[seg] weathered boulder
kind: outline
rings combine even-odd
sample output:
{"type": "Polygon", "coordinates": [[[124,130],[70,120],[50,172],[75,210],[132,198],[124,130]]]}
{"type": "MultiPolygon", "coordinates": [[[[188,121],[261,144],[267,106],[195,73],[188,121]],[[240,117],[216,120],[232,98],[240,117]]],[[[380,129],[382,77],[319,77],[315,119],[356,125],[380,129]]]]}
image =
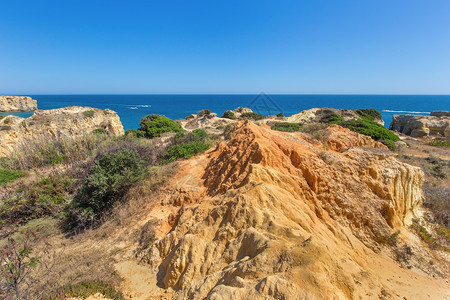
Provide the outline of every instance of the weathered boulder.
{"type": "Polygon", "coordinates": [[[0,95],[0,111],[4,112],[25,111],[32,111],[37,109],[37,101],[35,100],[30,97],[24,96],[14,96],[0,95]]]}
{"type": "MultiPolygon", "coordinates": [[[[339,114],[343,119],[344,121],[355,120],[359,120],[363,117],[355,110],[327,108],[313,108],[311,109],[305,110],[287,117],[286,121],[293,123],[300,123],[305,124],[315,122],[323,122],[323,120],[327,118],[330,114],[335,113],[339,114]]],[[[381,114],[377,113],[380,115],[374,118],[373,121],[382,125],[384,125],[384,121],[381,118],[381,114]]]]}
{"type": "Polygon", "coordinates": [[[236,121],[224,118],[219,118],[216,113],[213,113],[208,110],[203,110],[196,114],[192,114],[188,116],[184,119],[176,121],[186,130],[202,129],[211,128],[215,128],[219,126],[223,126],[234,122],[236,121]]]}
{"type": "Polygon", "coordinates": [[[13,146],[32,138],[36,138],[42,136],[46,136],[55,138],[80,136],[92,132],[93,130],[101,128],[116,136],[124,134],[124,130],[119,117],[114,111],[107,109],[103,110],[95,108],[85,107],[73,106],[58,109],[46,110],[37,110],[30,118],[23,118],[10,115],[0,119],[0,156],[5,156],[15,147],[13,146]]]}
{"type": "Polygon", "coordinates": [[[432,115],[428,116],[416,115],[393,115],[393,119],[389,129],[394,130],[399,132],[413,137],[436,136],[450,138],[449,132],[450,130],[450,117],[446,115],[446,112],[432,112],[432,115]]]}

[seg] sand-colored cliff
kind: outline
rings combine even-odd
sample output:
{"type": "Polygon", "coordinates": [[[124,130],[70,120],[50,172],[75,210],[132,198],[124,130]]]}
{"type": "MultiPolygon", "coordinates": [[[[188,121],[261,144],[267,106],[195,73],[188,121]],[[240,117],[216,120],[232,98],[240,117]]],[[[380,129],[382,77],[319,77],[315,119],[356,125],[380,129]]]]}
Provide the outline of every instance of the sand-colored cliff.
{"type": "Polygon", "coordinates": [[[449,112],[441,111],[437,112],[432,112],[430,116],[414,115],[393,115],[393,119],[389,129],[397,131],[401,133],[415,137],[433,136],[440,137],[444,137],[450,140],[450,119],[449,112]]]}
{"type": "MultiPolygon", "coordinates": [[[[266,125],[258,126],[248,121],[238,123],[231,140],[224,142],[208,154],[183,162],[180,171],[168,186],[159,206],[154,207],[146,234],[155,237],[149,248],[137,253],[140,259],[154,275],[154,284],[166,292],[162,298],[195,299],[434,299],[450,296],[448,284],[442,280],[432,279],[411,265],[412,271],[401,267],[386,245],[386,239],[399,229],[402,242],[411,243],[406,225],[418,214],[423,197],[421,187],[425,176],[420,169],[400,162],[382,145],[336,125],[330,126],[326,144],[320,143],[301,133],[283,133],[270,130],[266,125]]],[[[417,258],[425,251],[416,239],[413,250],[417,258]]]]}
{"type": "Polygon", "coordinates": [[[125,133],[119,117],[114,111],[108,109],[102,110],[96,108],[72,106],[58,109],[46,110],[38,110],[30,117],[25,119],[20,117],[10,115],[0,119],[0,156],[5,156],[17,145],[26,141],[26,139],[44,137],[49,138],[74,137],[83,135],[99,128],[103,128],[113,135],[121,135],[125,133]]]}
{"type": "Polygon", "coordinates": [[[37,101],[31,98],[32,97],[22,96],[12,96],[0,95],[0,111],[4,112],[25,111],[32,111],[37,109],[37,101]]]}

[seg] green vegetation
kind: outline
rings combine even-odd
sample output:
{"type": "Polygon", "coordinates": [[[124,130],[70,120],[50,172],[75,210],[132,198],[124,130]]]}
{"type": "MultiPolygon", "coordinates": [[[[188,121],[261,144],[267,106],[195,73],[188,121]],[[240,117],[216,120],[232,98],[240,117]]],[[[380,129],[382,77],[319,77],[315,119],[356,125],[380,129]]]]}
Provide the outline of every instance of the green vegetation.
{"type": "Polygon", "coordinates": [[[127,129],[125,133],[125,135],[134,137],[135,138],[144,138],[145,136],[145,132],[141,131],[142,130],[131,129],[127,129]]]}
{"type": "Polygon", "coordinates": [[[241,119],[248,119],[253,120],[255,121],[260,120],[265,118],[265,116],[254,112],[245,112],[247,113],[242,113],[240,116],[241,119]]]}
{"type": "Polygon", "coordinates": [[[330,124],[339,124],[344,121],[344,120],[341,115],[329,109],[326,109],[322,111],[322,115],[320,119],[320,122],[330,124]]]}
{"type": "Polygon", "coordinates": [[[432,146],[445,147],[450,147],[450,143],[449,141],[439,140],[435,139],[437,140],[434,140],[428,143],[428,144],[432,146]]]}
{"type": "Polygon", "coordinates": [[[212,113],[209,109],[205,109],[200,111],[199,110],[198,115],[202,116],[203,115],[210,115],[212,113]]]}
{"type": "Polygon", "coordinates": [[[222,116],[222,118],[225,118],[232,119],[232,120],[236,118],[234,112],[230,110],[228,110],[224,112],[222,116]]]}
{"type": "Polygon", "coordinates": [[[136,152],[125,150],[121,150],[115,153],[102,154],[94,163],[83,183],[81,190],[74,199],[73,204],[74,209],[69,217],[70,221],[70,225],[74,225],[73,222],[81,221],[82,225],[88,225],[99,218],[105,210],[112,208],[115,203],[126,193],[129,188],[144,178],[148,170],[146,163],[136,152]],[[80,217],[81,215],[82,219],[76,218],[73,217],[80,217]]]}
{"type": "Polygon", "coordinates": [[[361,118],[369,121],[373,121],[376,119],[382,120],[382,116],[380,112],[374,109],[359,109],[355,111],[361,118]]]}
{"type": "Polygon", "coordinates": [[[271,126],[271,129],[274,130],[285,132],[295,132],[300,130],[302,126],[296,123],[289,123],[285,122],[287,123],[276,123],[271,126]]]}
{"type": "Polygon", "coordinates": [[[6,117],[7,116],[1,115],[0,116],[0,120],[6,117]]]}
{"type": "Polygon", "coordinates": [[[103,128],[98,128],[92,131],[94,132],[92,133],[97,134],[108,134],[108,131],[103,128]]]}
{"type": "Polygon", "coordinates": [[[194,141],[186,144],[176,145],[169,147],[168,152],[168,153],[165,158],[167,162],[172,162],[180,158],[187,159],[198,154],[203,152],[209,149],[211,147],[210,146],[202,142],[198,141],[194,141]]]}
{"type": "Polygon", "coordinates": [[[142,131],[145,137],[149,138],[153,138],[158,137],[162,134],[168,132],[172,132],[176,133],[184,131],[181,126],[172,120],[164,116],[152,114],[145,117],[141,119],[139,131],[142,131]]]}
{"type": "Polygon", "coordinates": [[[16,180],[26,175],[26,172],[22,171],[11,170],[7,169],[0,169],[0,186],[1,186],[9,182],[15,181],[16,180]]]}
{"type": "Polygon", "coordinates": [[[285,115],[281,112],[276,115],[276,116],[280,118],[283,117],[285,117],[285,115]]]}
{"type": "Polygon", "coordinates": [[[101,294],[105,297],[109,299],[118,300],[123,300],[125,299],[122,293],[114,288],[114,286],[107,282],[99,280],[86,280],[77,284],[62,286],[64,287],[60,288],[46,296],[45,299],[54,300],[62,300],[75,297],[84,299],[88,297],[97,293],[101,294]]]}
{"type": "Polygon", "coordinates": [[[396,135],[383,126],[377,123],[371,121],[365,120],[353,120],[342,122],[338,125],[348,128],[353,131],[372,137],[375,140],[382,142],[392,150],[396,150],[394,142],[401,139],[396,135]]]}
{"type": "Polygon", "coordinates": [[[83,115],[88,118],[92,118],[94,116],[95,112],[94,110],[90,110],[86,111],[83,111],[83,115]]]}

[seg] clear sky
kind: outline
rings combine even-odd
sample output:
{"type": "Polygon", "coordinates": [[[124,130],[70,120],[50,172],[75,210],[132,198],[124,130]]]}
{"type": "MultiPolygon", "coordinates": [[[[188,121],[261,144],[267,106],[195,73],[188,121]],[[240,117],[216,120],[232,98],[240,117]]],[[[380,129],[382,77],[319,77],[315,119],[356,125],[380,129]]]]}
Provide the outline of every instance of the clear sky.
{"type": "Polygon", "coordinates": [[[0,94],[117,94],[192,93],[249,93],[336,94],[450,94],[450,0],[306,0],[286,1],[204,0],[157,1],[67,0],[11,1],[1,0],[0,8],[0,94]]]}

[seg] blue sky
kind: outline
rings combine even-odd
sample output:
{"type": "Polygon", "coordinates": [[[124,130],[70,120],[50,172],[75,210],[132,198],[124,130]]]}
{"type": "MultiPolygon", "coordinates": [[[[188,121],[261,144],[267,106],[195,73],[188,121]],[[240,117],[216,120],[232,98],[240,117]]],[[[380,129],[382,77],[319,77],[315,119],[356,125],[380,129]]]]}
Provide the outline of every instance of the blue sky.
{"type": "Polygon", "coordinates": [[[195,1],[160,1],[117,1],[79,0],[0,1],[0,94],[74,94],[249,93],[333,94],[450,94],[450,0],[372,0],[246,1],[195,1]]]}

